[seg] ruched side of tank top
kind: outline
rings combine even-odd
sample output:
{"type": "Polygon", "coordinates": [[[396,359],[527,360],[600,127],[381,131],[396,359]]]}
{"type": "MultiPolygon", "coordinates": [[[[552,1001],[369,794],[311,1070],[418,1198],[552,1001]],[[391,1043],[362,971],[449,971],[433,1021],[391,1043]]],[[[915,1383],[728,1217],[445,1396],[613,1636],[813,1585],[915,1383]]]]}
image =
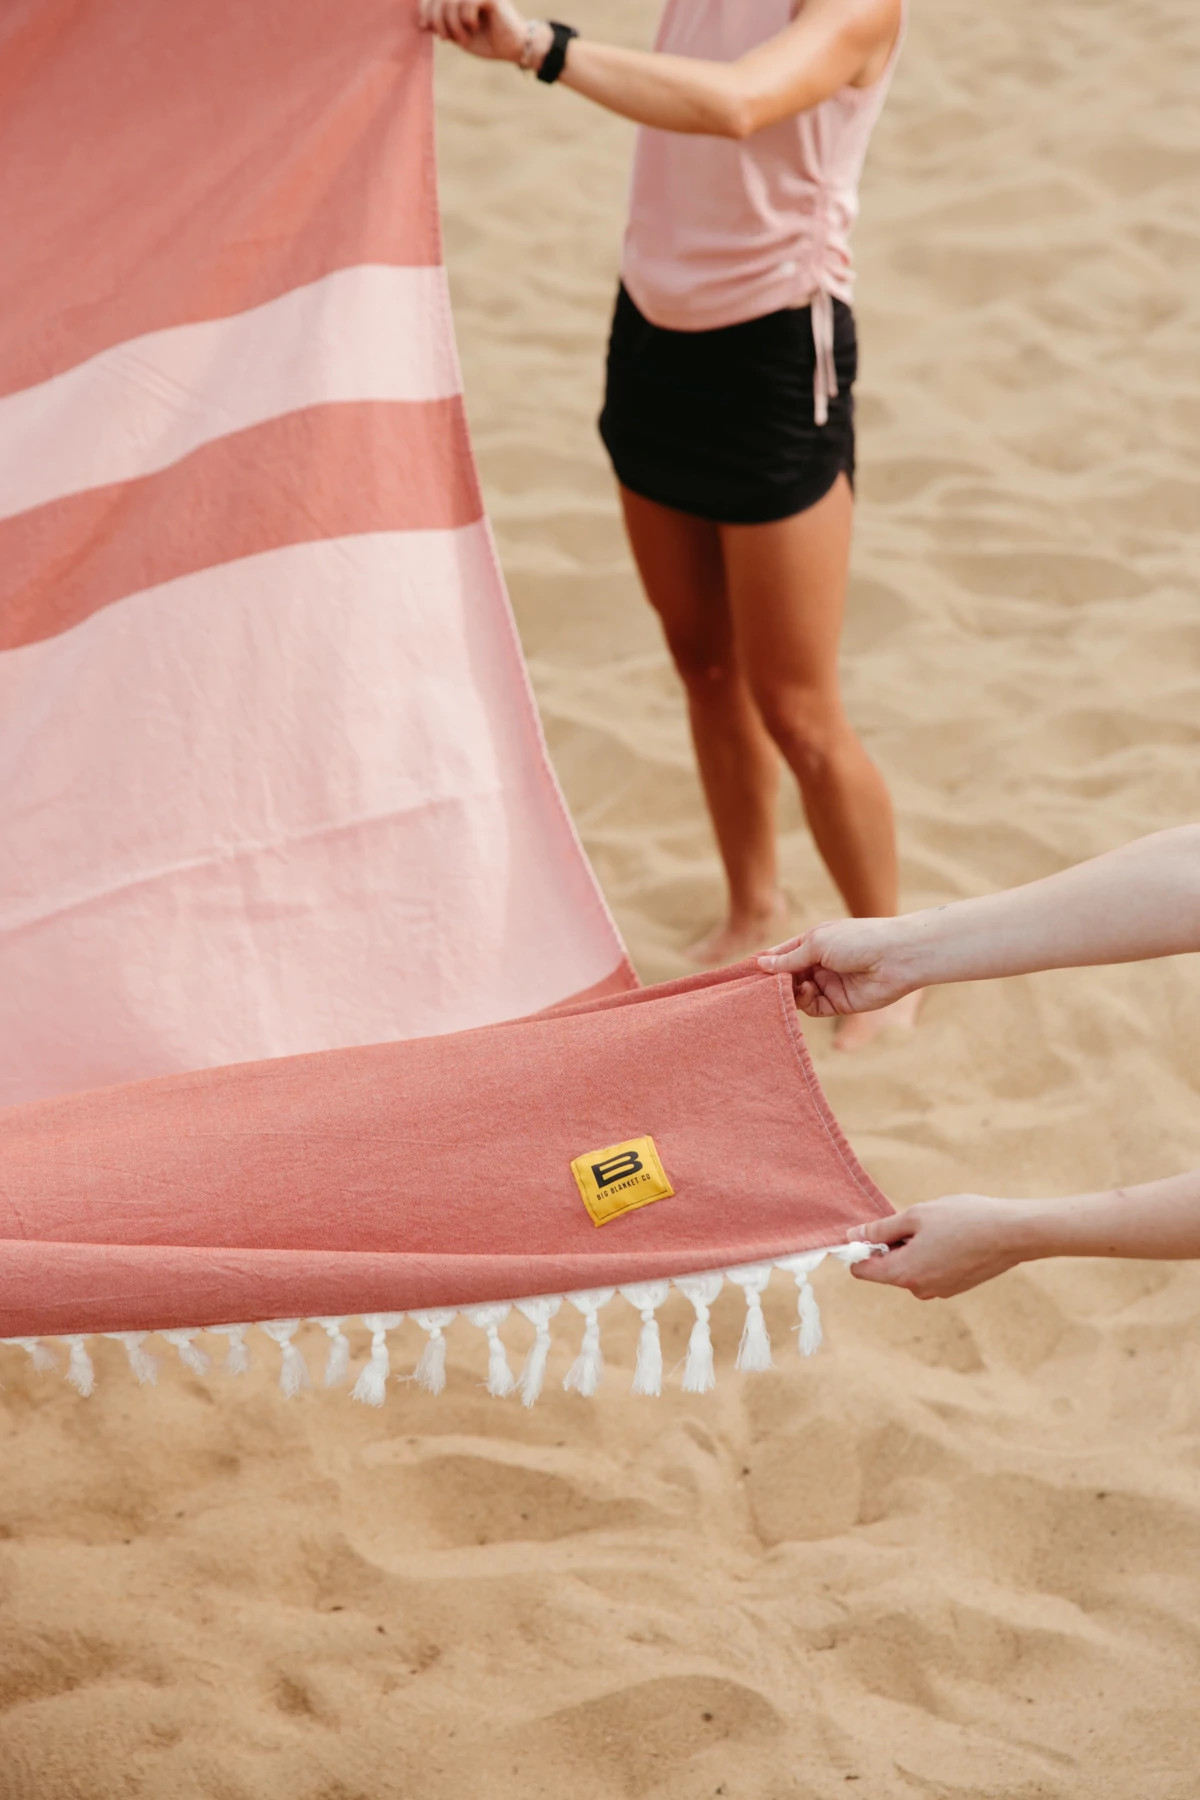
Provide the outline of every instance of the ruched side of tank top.
{"type": "MultiPolygon", "coordinates": [[[[854,273],[849,239],[858,211],[859,182],[872,130],[884,105],[903,35],[903,23],[884,73],[867,88],[845,87],[814,108],[739,140],[643,128],[639,133],[621,272],[625,286],[642,313],[657,325],[682,331],[720,328],[788,307],[811,304],[818,363],[815,392],[818,424],[837,385],[832,368],[832,297],[852,303],[854,273]]],[[[733,61],[785,29],[795,14],[792,0],[667,0],[656,43],[658,51],[713,61],[733,61]]]]}

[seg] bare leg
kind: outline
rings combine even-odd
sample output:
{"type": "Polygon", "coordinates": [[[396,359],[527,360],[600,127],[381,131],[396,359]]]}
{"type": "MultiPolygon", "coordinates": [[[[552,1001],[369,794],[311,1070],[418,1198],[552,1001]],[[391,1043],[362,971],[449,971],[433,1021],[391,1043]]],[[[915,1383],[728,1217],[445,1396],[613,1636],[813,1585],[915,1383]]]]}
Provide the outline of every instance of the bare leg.
{"type": "Polygon", "coordinates": [[[726,592],[719,527],[706,521],[659,505],[621,488],[621,498],[630,542],[648,599],[660,616],[669,649],[685,688],[696,758],[728,881],[729,905],[727,920],[690,949],[696,961],[715,964],[734,960],[763,946],[780,927],[783,909],[777,886],[775,820],[780,760],[760,718],[738,659],[726,592]]]}
{"type": "MultiPolygon", "coordinates": [[[[878,917],[897,911],[898,871],[892,808],[885,783],[845,717],[838,681],[837,656],[844,608],[853,508],[850,486],[843,475],[822,501],[805,512],[771,525],[720,527],[729,602],[741,663],[766,727],[796,776],[815,842],[851,914],[878,917]]],[[[838,1034],[841,1046],[847,1049],[876,1035],[883,1023],[916,1014],[912,995],[892,1009],[847,1021],[838,1034]]]]}

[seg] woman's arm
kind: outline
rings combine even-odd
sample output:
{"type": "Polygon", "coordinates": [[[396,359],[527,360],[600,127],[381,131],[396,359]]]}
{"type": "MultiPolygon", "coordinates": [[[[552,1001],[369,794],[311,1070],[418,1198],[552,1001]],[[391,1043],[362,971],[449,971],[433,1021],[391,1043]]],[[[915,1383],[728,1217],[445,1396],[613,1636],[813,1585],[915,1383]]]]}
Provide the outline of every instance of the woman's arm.
{"type": "Polygon", "coordinates": [[[1135,1187],[1054,1200],[1000,1200],[977,1195],[954,1195],[916,1205],[905,1212],[855,1228],[847,1236],[889,1245],[888,1254],[853,1265],[856,1278],[906,1288],[920,1299],[945,1298],[966,1291],[1024,1261],[1063,1256],[1118,1257],[1167,1260],[1200,1258],[1200,1170],[1135,1187]]]}
{"type": "Polygon", "coordinates": [[[847,920],[823,924],[759,959],[766,970],[799,974],[798,1003],[813,1017],[872,1010],[929,984],[993,978],[1061,967],[1119,963],[1200,950],[1200,826],[1186,826],[1154,835],[1024,887],[891,919],[847,920]]]}
{"type": "MultiPolygon", "coordinates": [[[[784,31],[731,64],[629,50],[578,38],[571,42],[561,82],[597,103],[640,124],[678,132],[744,138],[770,124],[812,107],[847,85],[866,85],[882,72],[900,26],[900,0],[806,0],[801,12],[784,31]]],[[[535,23],[527,44],[527,22],[509,0],[421,0],[421,25],[476,55],[518,63],[526,52],[529,66],[538,68],[551,40],[546,26],[535,23]]]]}

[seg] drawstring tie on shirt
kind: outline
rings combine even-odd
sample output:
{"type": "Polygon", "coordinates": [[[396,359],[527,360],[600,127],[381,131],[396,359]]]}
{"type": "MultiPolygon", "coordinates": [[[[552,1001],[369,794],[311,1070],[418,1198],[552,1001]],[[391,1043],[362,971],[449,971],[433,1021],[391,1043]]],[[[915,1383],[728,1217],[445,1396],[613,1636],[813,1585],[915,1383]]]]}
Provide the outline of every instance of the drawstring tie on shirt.
{"type": "Polygon", "coordinates": [[[817,287],[811,297],[811,320],[815,358],[813,383],[815,424],[820,427],[827,423],[829,400],[839,393],[834,354],[834,313],[832,296],[824,287],[817,287]]]}

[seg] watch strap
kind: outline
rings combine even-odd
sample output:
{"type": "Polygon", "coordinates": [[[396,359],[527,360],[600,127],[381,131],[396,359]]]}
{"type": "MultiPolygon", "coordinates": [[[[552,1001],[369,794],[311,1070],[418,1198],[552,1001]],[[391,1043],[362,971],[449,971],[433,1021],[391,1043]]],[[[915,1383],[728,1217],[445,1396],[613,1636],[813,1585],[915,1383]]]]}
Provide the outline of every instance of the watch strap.
{"type": "Polygon", "coordinates": [[[537,72],[537,79],[544,83],[553,83],[559,79],[565,66],[567,51],[570,41],[579,35],[576,29],[559,21],[549,20],[548,24],[552,33],[552,42],[537,72]]]}

